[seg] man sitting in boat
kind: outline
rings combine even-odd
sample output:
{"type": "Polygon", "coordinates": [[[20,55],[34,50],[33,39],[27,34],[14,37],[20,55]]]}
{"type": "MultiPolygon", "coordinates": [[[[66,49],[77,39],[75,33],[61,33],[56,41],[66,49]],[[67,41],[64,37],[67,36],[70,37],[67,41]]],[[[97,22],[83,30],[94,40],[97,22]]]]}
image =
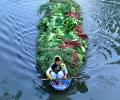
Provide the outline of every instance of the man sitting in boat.
{"type": "Polygon", "coordinates": [[[46,74],[46,76],[50,79],[58,79],[56,78],[61,79],[66,79],[67,77],[68,72],[65,64],[63,63],[62,62],[62,58],[59,56],[55,56],[53,61],[53,65],[52,63],[51,66],[47,69],[46,74]]]}

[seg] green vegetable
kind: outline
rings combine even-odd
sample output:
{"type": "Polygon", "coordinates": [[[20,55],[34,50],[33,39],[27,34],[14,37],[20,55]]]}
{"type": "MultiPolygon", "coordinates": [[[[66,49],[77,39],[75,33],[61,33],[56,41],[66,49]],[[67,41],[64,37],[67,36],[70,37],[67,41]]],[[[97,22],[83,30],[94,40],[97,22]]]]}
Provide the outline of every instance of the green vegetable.
{"type": "Polygon", "coordinates": [[[75,12],[79,13],[81,12],[80,7],[77,3],[72,0],[50,0],[47,4],[43,4],[39,9],[39,14],[40,14],[44,11],[45,11],[45,15],[42,17],[37,26],[39,33],[38,35],[36,49],[37,57],[36,57],[38,69],[39,68],[43,74],[51,64],[52,62],[53,64],[53,59],[55,55],[59,55],[63,58],[63,62],[66,64],[69,74],[69,76],[75,76],[79,75],[79,73],[84,63],[83,59],[85,59],[86,49],[88,45],[87,42],[87,40],[84,40],[78,37],[79,36],[75,34],[74,29],[76,26],[77,25],[82,25],[83,21],[83,16],[79,16],[81,17],[78,19],[65,15],[70,12],[75,12]],[[77,59],[75,63],[74,61],[74,58],[77,59]],[[65,43],[67,39],[68,43],[65,43]],[[72,56],[75,54],[77,54],[76,56],[72,56]],[[74,43],[71,42],[75,41],[74,42],[74,43]],[[76,45],[76,47],[73,46],[76,45]],[[73,64],[76,63],[76,65],[73,64]],[[80,43],[80,47],[79,45],[80,43]],[[79,57],[76,57],[77,56],[79,57]]]}

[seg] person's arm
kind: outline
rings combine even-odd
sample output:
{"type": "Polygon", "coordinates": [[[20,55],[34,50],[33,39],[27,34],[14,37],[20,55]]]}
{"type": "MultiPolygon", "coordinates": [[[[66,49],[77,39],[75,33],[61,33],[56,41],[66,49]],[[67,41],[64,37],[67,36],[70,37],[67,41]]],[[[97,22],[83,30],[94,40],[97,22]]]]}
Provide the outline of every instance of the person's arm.
{"type": "Polygon", "coordinates": [[[65,76],[64,74],[64,76],[65,80],[67,77],[68,71],[65,64],[62,64],[62,67],[64,71],[65,76]]]}
{"type": "Polygon", "coordinates": [[[51,78],[50,71],[52,70],[51,66],[47,69],[46,74],[46,75],[50,80],[51,78]]]}
{"type": "Polygon", "coordinates": [[[68,71],[65,64],[64,68],[65,74],[66,76],[68,73],[68,71]]]}

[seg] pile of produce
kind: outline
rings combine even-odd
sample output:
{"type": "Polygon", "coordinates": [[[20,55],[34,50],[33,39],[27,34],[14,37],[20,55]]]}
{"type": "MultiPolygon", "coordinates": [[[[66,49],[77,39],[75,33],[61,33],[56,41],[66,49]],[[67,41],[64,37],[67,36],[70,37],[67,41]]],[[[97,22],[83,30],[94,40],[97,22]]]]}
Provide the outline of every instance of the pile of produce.
{"type": "Polygon", "coordinates": [[[39,31],[39,34],[37,40],[37,48],[36,46],[37,54],[37,65],[41,72],[44,73],[47,69],[53,62],[53,60],[54,56],[58,55],[62,57],[63,64],[64,63],[65,63],[69,73],[69,76],[75,76],[79,75],[80,71],[81,68],[85,61],[85,58],[87,46],[87,40],[88,38],[86,34],[84,33],[82,25],[83,19],[83,18],[80,7],[75,1],[71,0],[48,0],[50,1],[46,4],[43,4],[39,9],[39,13],[40,15],[43,11],[45,13],[43,17],[40,20],[37,27],[39,31]]]}

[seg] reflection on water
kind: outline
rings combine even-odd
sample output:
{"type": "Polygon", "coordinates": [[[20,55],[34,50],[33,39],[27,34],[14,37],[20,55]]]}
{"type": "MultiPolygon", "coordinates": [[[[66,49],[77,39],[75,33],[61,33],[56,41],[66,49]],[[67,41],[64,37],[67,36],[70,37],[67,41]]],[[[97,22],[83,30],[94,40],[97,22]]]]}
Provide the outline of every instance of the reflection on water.
{"type": "Polygon", "coordinates": [[[0,97],[0,100],[19,100],[22,95],[22,92],[20,91],[18,91],[16,95],[12,95],[6,92],[0,97]]]}
{"type": "MultiPolygon", "coordinates": [[[[120,92],[120,55],[120,14],[120,0],[76,0],[81,6],[83,11],[84,21],[84,31],[88,34],[89,38],[89,45],[87,57],[87,62],[84,68],[84,72],[92,77],[85,82],[81,82],[75,81],[72,85],[66,92],[62,93],[56,93],[49,91],[49,89],[45,87],[37,88],[32,80],[34,79],[37,72],[35,68],[35,45],[38,32],[36,28],[40,16],[37,16],[37,10],[40,4],[47,2],[47,0],[2,0],[0,3],[0,61],[0,97],[5,99],[10,98],[16,98],[16,100],[60,100],[90,100],[119,100],[120,98],[119,94],[120,92]]],[[[38,83],[41,84],[41,81],[38,83]]]]}

